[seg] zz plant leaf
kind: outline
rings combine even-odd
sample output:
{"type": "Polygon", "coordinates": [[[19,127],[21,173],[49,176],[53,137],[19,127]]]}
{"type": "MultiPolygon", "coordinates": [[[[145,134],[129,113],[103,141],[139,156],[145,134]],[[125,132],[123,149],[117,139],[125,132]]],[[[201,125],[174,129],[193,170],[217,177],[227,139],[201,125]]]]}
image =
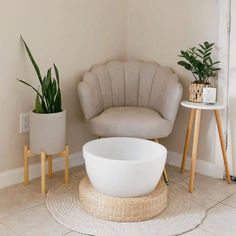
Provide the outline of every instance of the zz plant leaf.
{"type": "Polygon", "coordinates": [[[195,79],[196,84],[197,83],[208,83],[209,78],[211,77],[213,78],[217,76],[217,71],[221,70],[216,66],[221,62],[219,61],[214,61],[213,63],[212,56],[211,58],[213,48],[215,44],[215,43],[204,42],[203,44],[199,44],[198,48],[194,47],[190,48],[189,49],[185,51],[181,50],[180,55],[177,55],[183,59],[177,62],[180,66],[182,66],[187,70],[191,72],[195,79]]]}
{"type": "Polygon", "coordinates": [[[34,112],[39,113],[53,113],[60,112],[62,111],[61,98],[61,94],[59,80],[59,73],[58,69],[54,63],[53,66],[54,72],[56,79],[52,74],[52,68],[49,68],[47,72],[46,76],[42,77],[41,74],[40,70],[28,46],[22,37],[21,38],[22,40],[27,53],[36,73],[39,83],[39,89],[37,89],[27,82],[23,80],[18,79],[20,82],[30,87],[36,94],[35,105],[34,112]]]}

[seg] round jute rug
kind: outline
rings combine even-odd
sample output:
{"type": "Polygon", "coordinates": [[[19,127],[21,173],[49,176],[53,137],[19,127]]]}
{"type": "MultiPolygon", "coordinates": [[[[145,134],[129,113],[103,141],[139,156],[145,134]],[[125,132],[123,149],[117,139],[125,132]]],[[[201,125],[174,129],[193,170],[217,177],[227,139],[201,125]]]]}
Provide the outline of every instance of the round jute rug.
{"type": "Polygon", "coordinates": [[[105,221],[92,216],[85,212],[81,207],[79,201],[79,182],[82,178],[78,176],[73,178],[70,185],[58,184],[47,193],[46,206],[53,216],[58,222],[74,231],[87,235],[104,236],[163,236],[178,235],[188,231],[198,226],[206,216],[206,206],[204,201],[194,198],[193,195],[188,193],[182,185],[171,183],[168,187],[168,206],[162,213],[155,218],[146,221],[129,223],[121,223],[109,221],[105,221]]]}

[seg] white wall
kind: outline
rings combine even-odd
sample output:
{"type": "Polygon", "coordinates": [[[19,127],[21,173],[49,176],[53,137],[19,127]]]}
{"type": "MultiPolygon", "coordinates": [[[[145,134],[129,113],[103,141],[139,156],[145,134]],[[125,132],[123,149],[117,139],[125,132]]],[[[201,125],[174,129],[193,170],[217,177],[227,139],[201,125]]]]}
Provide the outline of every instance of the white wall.
{"type": "Polygon", "coordinates": [[[22,166],[23,162],[22,152],[24,144],[28,142],[28,135],[19,134],[19,113],[31,110],[34,102],[34,93],[28,88],[16,81],[16,78],[24,79],[36,85],[36,77],[20,39],[20,34],[22,34],[30,47],[43,73],[54,63],[58,65],[61,76],[61,84],[63,100],[63,105],[67,112],[67,140],[71,148],[71,153],[81,150],[81,145],[91,138],[82,116],[77,96],[77,85],[82,73],[96,63],[102,63],[110,59],[119,58],[124,58],[126,53],[126,22],[127,0],[72,0],[68,1],[64,0],[23,0],[19,1],[11,0],[1,0],[0,7],[0,105],[1,109],[0,122],[0,148],[1,152],[0,159],[0,172],[22,166]]]}
{"type": "MultiPolygon", "coordinates": [[[[172,1],[166,0],[128,0],[127,56],[129,58],[139,58],[145,60],[154,60],[163,65],[167,65],[172,67],[180,77],[181,81],[184,86],[184,98],[187,98],[188,85],[193,78],[191,74],[177,65],[179,51],[195,45],[201,42],[206,41],[215,42],[218,46],[219,8],[217,0],[176,0],[172,1]]],[[[198,159],[213,163],[215,162],[215,147],[217,139],[215,139],[216,135],[215,122],[212,122],[213,117],[210,113],[204,112],[201,122],[201,130],[199,146],[199,152],[198,159]]],[[[167,146],[168,150],[173,152],[182,153],[184,145],[184,141],[187,123],[187,109],[180,108],[172,134],[166,139],[160,141],[167,146]]]]}

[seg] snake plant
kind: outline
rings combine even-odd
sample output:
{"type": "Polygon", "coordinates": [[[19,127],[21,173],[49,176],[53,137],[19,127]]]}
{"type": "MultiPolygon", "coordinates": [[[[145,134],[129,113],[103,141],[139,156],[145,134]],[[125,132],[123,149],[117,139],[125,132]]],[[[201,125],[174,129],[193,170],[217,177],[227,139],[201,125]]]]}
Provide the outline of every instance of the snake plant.
{"type": "Polygon", "coordinates": [[[55,78],[52,74],[52,68],[49,68],[46,75],[42,77],[40,70],[37,64],[34,59],[30,50],[23,38],[21,37],[22,40],[27,53],[36,73],[39,81],[39,88],[37,89],[24,80],[18,79],[20,82],[28,86],[33,89],[36,94],[34,113],[53,113],[60,112],[62,111],[61,102],[61,95],[59,79],[59,73],[57,68],[55,64],[53,64],[54,74],[55,72],[55,78]]]}
{"type": "Polygon", "coordinates": [[[203,44],[199,44],[198,48],[194,47],[190,48],[189,49],[185,51],[181,50],[181,54],[178,56],[185,59],[180,61],[179,60],[178,64],[184,67],[184,68],[192,73],[195,79],[195,83],[208,83],[208,79],[211,77],[215,78],[217,74],[216,72],[221,69],[215,66],[221,61],[217,61],[213,62],[212,57],[211,59],[212,50],[215,44],[215,43],[204,42],[203,44]]]}

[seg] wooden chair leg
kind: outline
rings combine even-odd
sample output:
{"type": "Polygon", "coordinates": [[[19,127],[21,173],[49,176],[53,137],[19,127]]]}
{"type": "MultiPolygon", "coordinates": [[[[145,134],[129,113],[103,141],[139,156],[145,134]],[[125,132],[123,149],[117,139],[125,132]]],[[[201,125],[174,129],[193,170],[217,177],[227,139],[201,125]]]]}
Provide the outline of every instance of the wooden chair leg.
{"type": "Polygon", "coordinates": [[[229,167],[228,162],[226,150],[223,134],[223,132],[222,128],[220,115],[219,110],[216,110],[214,111],[217,125],[219,137],[222,151],[223,158],[225,169],[227,180],[228,183],[231,183],[229,167]]]}
{"type": "Polygon", "coordinates": [[[45,174],[46,174],[45,171],[46,173],[45,168],[46,160],[46,156],[45,152],[41,152],[41,193],[44,194],[46,193],[46,189],[45,174]]]}
{"type": "Polygon", "coordinates": [[[165,167],[163,173],[164,180],[167,185],[169,184],[169,182],[167,172],[165,167]]]}
{"type": "Polygon", "coordinates": [[[65,184],[68,184],[69,182],[69,147],[67,144],[65,147],[65,153],[64,151],[65,155],[64,154],[65,162],[65,175],[64,180],[65,184]]]}
{"type": "Polygon", "coordinates": [[[185,169],[185,165],[187,157],[187,156],[189,145],[192,129],[194,121],[195,113],[195,109],[191,109],[189,117],[188,126],[186,134],[184,149],[182,161],[181,168],[181,173],[183,173],[185,169]]]}
{"type": "Polygon", "coordinates": [[[52,176],[53,171],[52,170],[52,157],[50,154],[48,157],[48,177],[51,178],[52,176]]]}
{"type": "Polygon", "coordinates": [[[193,142],[192,155],[191,166],[190,175],[189,192],[191,193],[193,191],[194,181],[195,172],[196,166],[197,150],[198,146],[199,130],[200,126],[201,110],[199,109],[196,110],[195,122],[194,131],[193,142]]]}
{"type": "Polygon", "coordinates": [[[24,145],[24,185],[28,185],[29,183],[29,178],[28,174],[29,176],[28,171],[29,173],[28,168],[29,170],[28,161],[29,157],[28,156],[28,146],[26,145],[24,145]]]}
{"type": "MultiPolygon", "coordinates": [[[[163,175],[164,180],[167,185],[169,184],[168,176],[167,173],[166,168],[164,168],[163,175]]],[[[157,139],[153,139],[153,141],[159,143],[158,139],[156,138],[157,139]]]]}

